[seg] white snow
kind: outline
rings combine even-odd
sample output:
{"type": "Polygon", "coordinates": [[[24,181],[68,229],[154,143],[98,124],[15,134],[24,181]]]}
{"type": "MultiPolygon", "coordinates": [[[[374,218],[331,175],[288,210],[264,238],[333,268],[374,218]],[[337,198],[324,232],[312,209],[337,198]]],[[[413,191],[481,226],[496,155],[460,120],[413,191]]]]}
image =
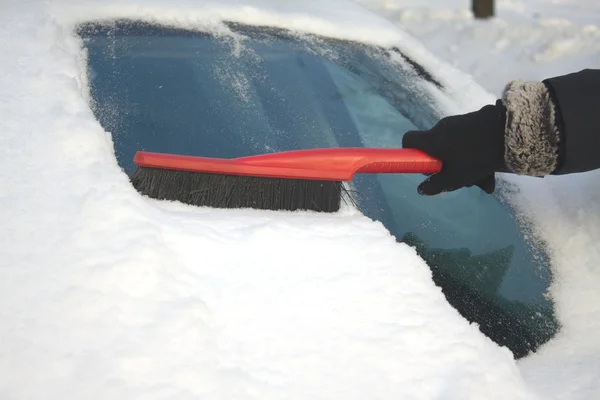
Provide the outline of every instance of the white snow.
{"type": "MultiPolygon", "coordinates": [[[[510,352],[495,345],[451,308],[432,281],[428,268],[412,249],[397,242],[381,225],[350,209],[333,215],[200,209],[151,201],[138,196],[117,165],[110,136],[101,128],[88,107],[84,55],[73,30],[76,23],[99,18],[133,17],[181,26],[213,29],[228,34],[219,19],[297,27],[305,30],[342,37],[363,37],[368,41],[413,43],[392,26],[348,5],[311,3],[154,1],[136,2],[28,2],[4,2],[0,7],[0,185],[1,254],[0,261],[0,399],[55,399],[253,398],[268,399],[461,398],[532,398],[510,352]]],[[[410,51],[421,52],[424,62],[437,62],[417,45],[410,51]]],[[[473,93],[484,93],[480,89],[462,85],[473,93]]]]}
{"type": "Polygon", "coordinates": [[[544,181],[528,180],[527,185],[523,185],[521,200],[535,220],[542,237],[549,243],[555,278],[551,292],[556,301],[556,309],[563,329],[558,336],[537,354],[521,362],[520,367],[525,378],[548,398],[573,399],[589,399],[600,398],[600,310],[600,250],[598,246],[600,235],[600,188],[597,183],[600,178],[598,170],[590,173],[574,175],[566,179],[562,177],[548,178],[544,181]]]}
{"type": "MultiPolygon", "coordinates": [[[[539,80],[588,68],[598,68],[600,64],[600,2],[593,0],[496,0],[496,18],[484,21],[473,20],[470,10],[470,0],[359,0],[371,9],[416,36],[436,55],[473,75],[482,86],[499,96],[506,83],[513,79],[539,80]]],[[[518,363],[522,374],[529,384],[547,399],[600,399],[600,278],[600,173],[595,171],[590,173],[541,179],[527,178],[510,178],[522,188],[518,202],[536,222],[540,235],[549,245],[555,279],[551,290],[562,327],[561,333],[538,353],[518,363]]]]}
{"type": "MultiPolygon", "coordinates": [[[[228,33],[219,20],[271,25],[379,44],[394,44],[432,70],[451,88],[448,97],[439,96],[449,112],[466,111],[495,98],[474,84],[472,78],[436,59],[436,40],[429,51],[394,27],[395,17],[386,22],[342,1],[215,0],[211,1],[4,1],[0,6],[0,244],[0,398],[121,399],[189,398],[332,399],[396,398],[419,399],[516,399],[593,397],[598,374],[598,287],[598,254],[592,250],[599,214],[589,197],[598,193],[591,187],[586,195],[582,181],[594,182],[593,174],[574,180],[535,181],[525,190],[522,207],[536,204],[533,214],[555,253],[555,267],[560,279],[554,289],[567,330],[538,356],[517,364],[508,350],[497,347],[451,308],[431,279],[429,269],[411,248],[397,243],[382,226],[349,209],[333,215],[199,209],[140,198],[117,165],[109,133],[104,132],[87,106],[85,56],[72,30],[77,22],[125,17],[228,33]],[[548,200],[550,191],[559,194],[555,203],[548,200]]],[[[460,13],[469,35],[477,37],[474,23],[460,13]]],[[[501,78],[481,82],[492,92],[501,78]]],[[[426,29],[428,19],[405,18],[426,29]]],[[[432,26],[452,26],[433,19],[432,26]]],[[[476,63],[474,54],[464,62],[476,63]]]]}
{"type": "Polygon", "coordinates": [[[418,38],[435,55],[473,76],[479,84],[498,96],[507,82],[513,79],[535,80],[567,73],[587,67],[593,68],[600,65],[600,2],[593,0],[496,0],[496,17],[489,20],[475,20],[470,10],[471,0],[356,0],[418,38]]]}

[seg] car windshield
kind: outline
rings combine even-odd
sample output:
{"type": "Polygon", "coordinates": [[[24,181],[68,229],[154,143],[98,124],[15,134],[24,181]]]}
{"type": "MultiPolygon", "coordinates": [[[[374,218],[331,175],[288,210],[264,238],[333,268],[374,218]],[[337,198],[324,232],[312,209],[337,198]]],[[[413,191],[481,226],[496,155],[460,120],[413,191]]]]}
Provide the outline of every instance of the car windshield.
{"type": "MultiPolygon", "coordinates": [[[[133,155],[139,150],[212,157],[228,158],[289,150],[328,147],[401,147],[402,134],[409,130],[429,128],[442,117],[431,93],[438,85],[422,68],[395,49],[382,49],[357,43],[306,36],[299,37],[278,30],[229,25],[234,34],[217,35],[129,22],[81,25],[79,32],[87,51],[91,106],[101,125],[112,134],[117,160],[127,174],[134,172],[133,155]]],[[[550,279],[546,256],[527,242],[510,206],[474,187],[431,198],[418,195],[415,189],[422,175],[364,175],[354,178],[352,192],[361,211],[369,217],[382,222],[398,240],[415,246],[432,270],[435,283],[441,287],[448,300],[467,319],[478,323],[482,332],[520,357],[535,349],[555,334],[557,327],[551,302],[545,296],[550,279]]]]}

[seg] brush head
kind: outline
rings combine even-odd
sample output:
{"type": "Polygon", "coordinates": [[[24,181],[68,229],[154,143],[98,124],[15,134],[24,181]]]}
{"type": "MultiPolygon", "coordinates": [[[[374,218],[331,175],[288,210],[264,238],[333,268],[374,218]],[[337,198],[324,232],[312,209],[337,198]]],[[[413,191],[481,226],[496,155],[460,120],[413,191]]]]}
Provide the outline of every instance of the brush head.
{"type": "Polygon", "coordinates": [[[339,210],[342,196],[343,186],[340,181],[313,180],[263,177],[207,173],[144,167],[138,167],[131,181],[136,190],[143,194],[156,199],[177,201],[196,206],[207,206],[217,208],[248,208],[268,210],[307,210],[321,212],[335,212],[339,210]]]}

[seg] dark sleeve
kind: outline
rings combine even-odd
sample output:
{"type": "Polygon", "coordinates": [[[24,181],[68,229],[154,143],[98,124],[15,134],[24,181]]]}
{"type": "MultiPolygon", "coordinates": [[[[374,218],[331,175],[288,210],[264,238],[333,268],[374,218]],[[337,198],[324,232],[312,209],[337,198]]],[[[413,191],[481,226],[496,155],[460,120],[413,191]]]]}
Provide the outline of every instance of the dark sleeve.
{"type": "Polygon", "coordinates": [[[561,134],[561,142],[558,167],[554,174],[564,174],[587,171],[600,168],[600,70],[586,69],[576,73],[552,78],[544,81],[549,89],[557,110],[557,124],[561,134]]]}
{"type": "Polygon", "coordinates": [[[505,144],[505,160],[508,168],[514,173],[533,176],[544,176],[552,174],[564,174],[587,171],[600,168],[600,70],[587,69],[575,73],[551,78],[540,82],[511,81],[503,92],[502,101],[506,109],[505,144]]]}

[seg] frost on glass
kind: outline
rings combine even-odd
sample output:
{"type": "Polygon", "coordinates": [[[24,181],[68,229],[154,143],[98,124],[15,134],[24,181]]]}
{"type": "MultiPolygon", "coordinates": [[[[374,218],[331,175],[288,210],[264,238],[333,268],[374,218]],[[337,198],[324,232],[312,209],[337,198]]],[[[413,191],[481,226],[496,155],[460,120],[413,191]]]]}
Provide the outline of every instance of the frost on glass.
{"type": "MultiPolygon", "coordinates": [[[[226,158],[286,150],[325,147],[400,147],[403,132],[431,127],[439,118],[422,78],[408,63],[395,63],[398,53],[349,42],[294,36],[281,31],[231,26],[233,37],[125,22],[108,25],[89,24],[81,27],[80,34],[88,53],[89,80],[95,116],[114,139],[116,159],[127,174],[134,172],[133,157],[137,150],[226,158]]],[[[554,336],[557,328],[551,303],[545,296],[550,278],[545,254],[526,241],[511,209],[498,199],[473,187],[430,199],[416,194],[416,185],[424,177],[417,175],[358,175],[351,187],[360,209],[368,216],[381,221],[397,239],[415,246],[432,270],[434,280],[443,290],[450,303],[496,342],[508,346],[519,358],[554,336]]]]}

